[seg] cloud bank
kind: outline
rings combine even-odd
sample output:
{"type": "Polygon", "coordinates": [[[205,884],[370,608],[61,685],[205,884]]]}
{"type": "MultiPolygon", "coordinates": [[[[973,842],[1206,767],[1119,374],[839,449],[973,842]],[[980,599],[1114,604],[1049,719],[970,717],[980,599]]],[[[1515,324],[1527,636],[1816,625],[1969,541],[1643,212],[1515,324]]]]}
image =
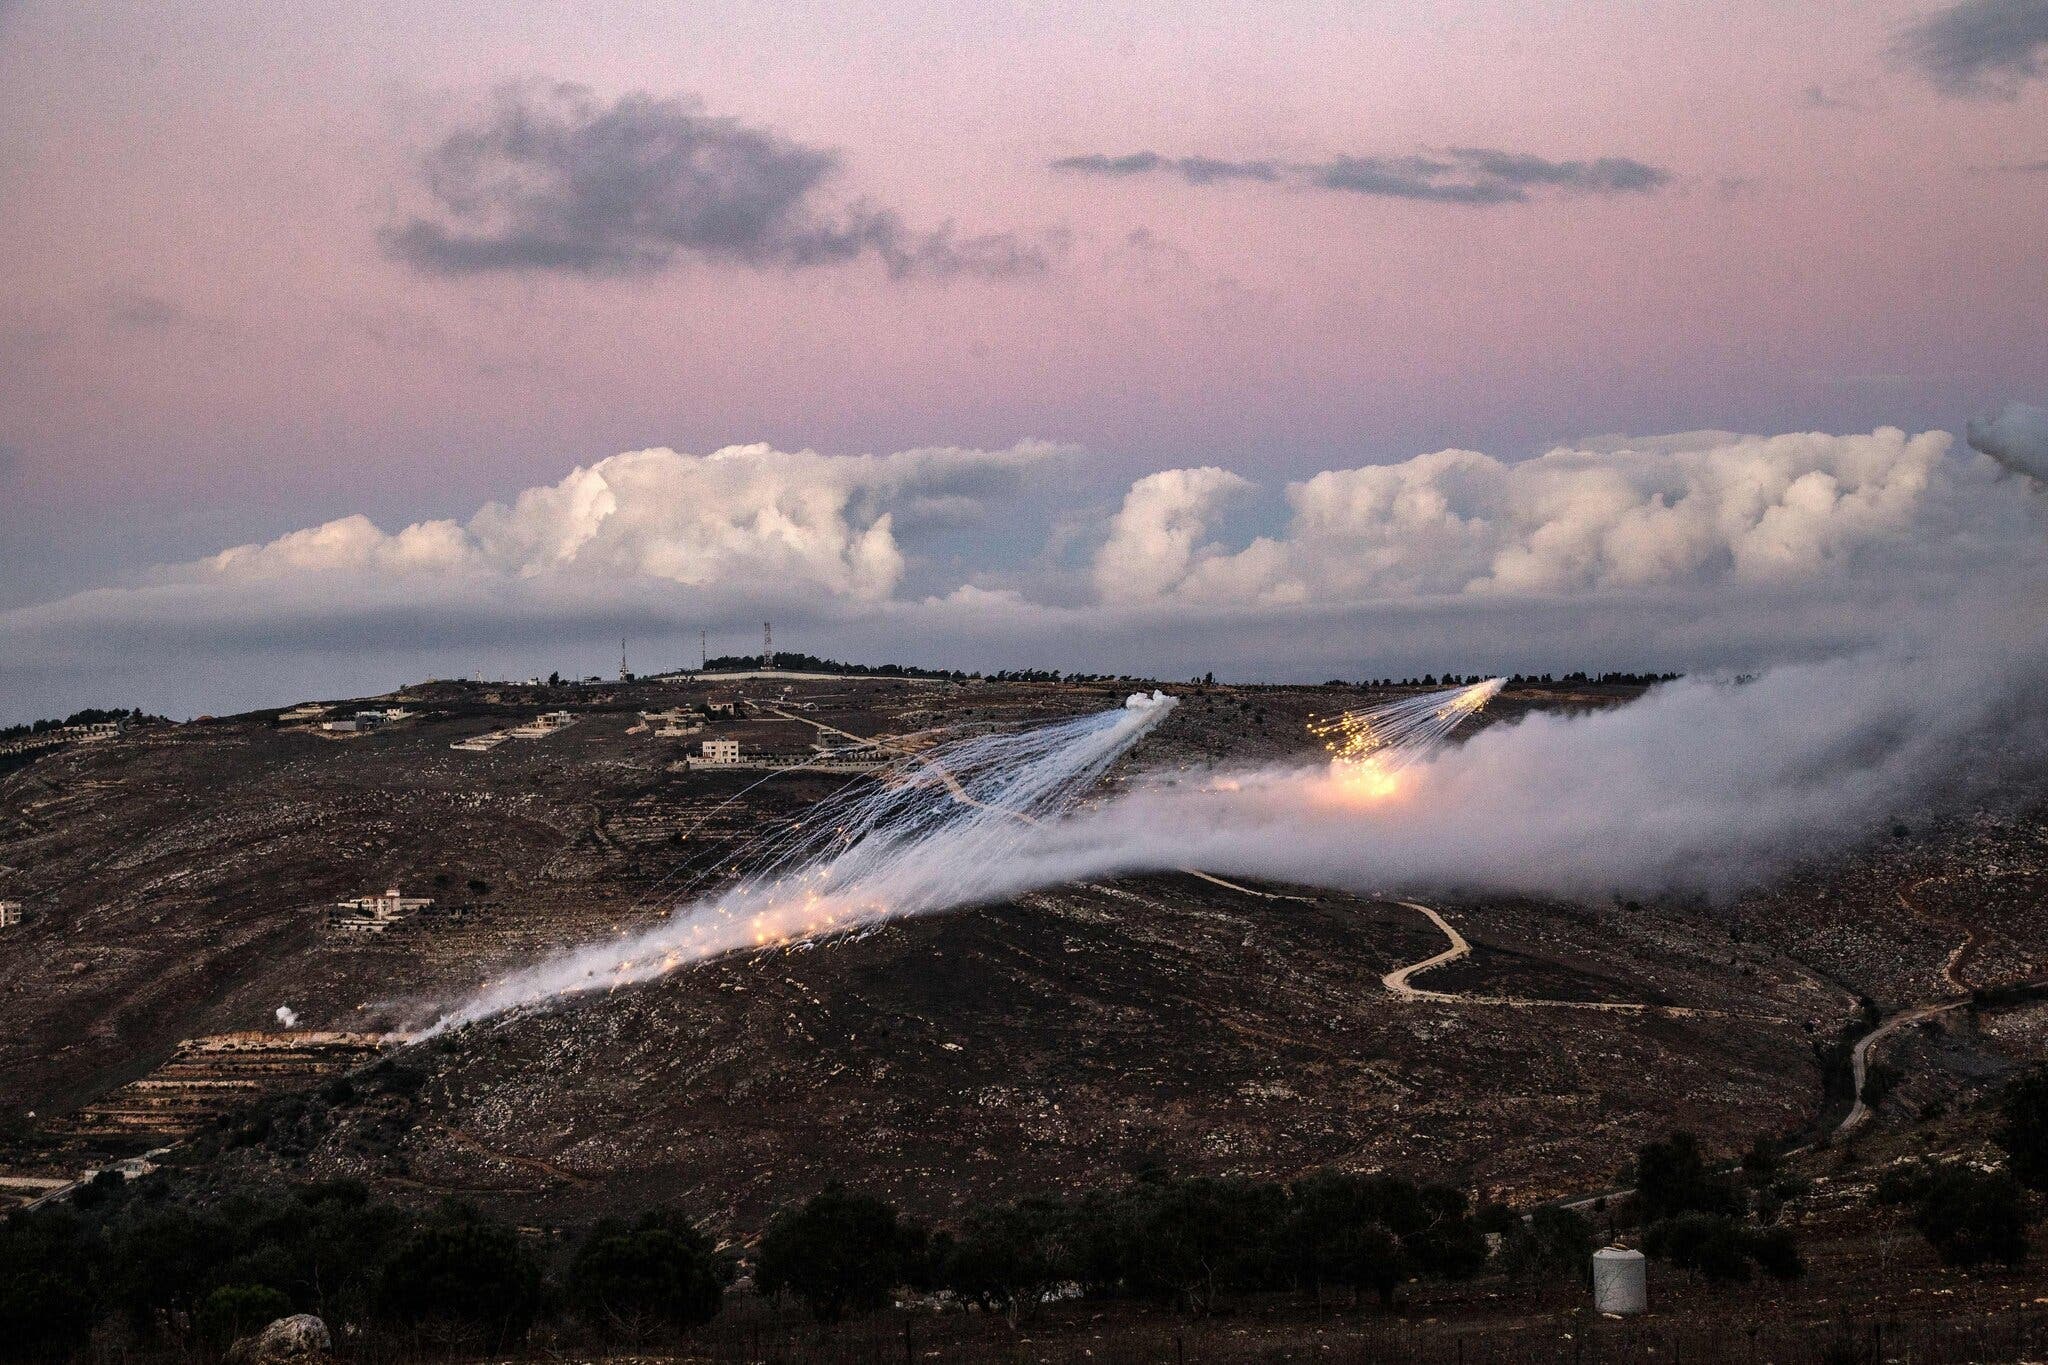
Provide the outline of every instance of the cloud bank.
{"type": "MultiPolygon", "coordinates": [[[[1285,510],[1273,517],[1253,479],[1217,466],[1162,470],[1095,494],[1080,455],[1037,442],[1002,450],[933,448],[859,457],[738,445],[702,456],[659,448],[612,456],[469,515],[387,529],[353,515],[152,572],[136,581],[0,613],[0,688],[58,711],[89,701],[203,710],[344,693],[375,657],[378,684],[487,667],[518,676],[557,667],[577,645],[695,637],[697,627],[753,630],[768,615],[794,649],[965,668],[1048,666],[1160,676],[1311,677],[1603,667],[1714,668],[1849,650],[1952,613],[1958,600],[2022,591],[2044,568],[2043,502],[2033,481],[2011,473],[2042,467],[2040,410],[2017,405],[1970,430],[1975,452],[1941,432],[1799,433],[1766,437],[1711,432],[1578,442],[1517,462],[1460,448],[1317,474],[1276,490],[1285,510]],[[1074,511],[1100,497],[1098,530],[1073,539],[1074,511]]],[[[670,667],[695,654],[674,643],[658,659],[670,667]]]]}
{"type": "Polygon", "coordinates": [[[1901,33],[1895,52],[1918,69],[1944,94],[1965,98],[2016,99],[2020,85],[2048,71],[2048,0],[1963,0],[1916,21],[1901,33]]]}
{"type": "Polygon", "coordinates": [[[606,105],[580,86],[526,84],[502,86],[484,117],[453,130],[423,157],[419,174],[431,208],[386,232],[387,249],[422,273],[450,276],[495,272],[555,272],[586,275],[638,275],[664,270],[681,257],[783,271],[876,258],[892,277],[971,275],[998,277],[1040,273],[1048,266],[1045,250],[1011,233],[961,237],[950,225],[924,232],[910,230],[895,213],[861,202],[831,204],[824,192],[841,165],[837,154],[731,118],[709,115],[694,101],[631,92],[606,105]]]}
{"type": "Polygon", "coordinates": [[[1354,194],[1448,204],[1483,206],[1526,202],[1537,194],[1602,195],[1654,192],[1670,182],[1669,172],[1627,157],[1555,161],[1529,154],[1481,148],[1451,148],[1434,154],[1401,156],[1339,156],[1319,163],[1293,164],[1269,160],[1226,160],[1203,156],[1169,157],[1148,150],[1121,155],[1083,154],[1052,161],[1054,170],[1111,178],[1168,175],[1197,186],[1244,182],[1278,184],[1354,194]]]}
{"type": "Polygon", "coordinates": [[[1965,430],[1969,445],[2012,471],[2048,485],[2048,410],[2023,403],[2009,403],[1995,417],[1970,419],[1965,430]]]}

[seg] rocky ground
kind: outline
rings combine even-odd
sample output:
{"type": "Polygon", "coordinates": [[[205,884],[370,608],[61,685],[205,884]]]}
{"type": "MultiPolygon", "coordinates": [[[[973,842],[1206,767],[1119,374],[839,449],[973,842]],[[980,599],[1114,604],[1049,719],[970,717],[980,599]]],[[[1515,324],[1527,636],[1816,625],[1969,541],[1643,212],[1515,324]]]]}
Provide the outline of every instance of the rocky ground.
{"type": "MultiPolygon", "coordinates": [[[[1831,1048],[1876,1012],[2038,974],[2047,955],[2040,807],[2026,802],[1939,818],[1906,811],[1863,849],[1732,907],[1667,904],[1439,903],[1474,951],[1415,980],[1435,992],[1562,1002],[1538,1007],[1393,999],[1380,976],[1445,947],[1437,928],[1402,904],[1292,887],[1281,900],[1179,875],[1065,887],[802,949],[742,954],[655,983],[397,1049],[407,1084],[333,1086],[334,1066],[213,1090],[191,1038],[278,1028],[279,1005],[311,1031],[382,1033],[543,952],[648,923],[687,888],[728,876],[733,850],[856,777],[715,772],[679,766],[704,738],[738,737],[748,751],[806,752],[823,727],[915,747],[944,726],[1008,724],[1116,705],[1127,686],[840,682],[649,683],[529,689],[434,683],[405,695],[411,717],[384,731],[338,738],[269,713],[138,731],[106,744],[52,751],[0,777],[0,897],[25,902],[24,922],[0,932],[0,1175],[51,1180],[123,1150],[102,1119],[149,1094],[202,1121],[284,1092],[296,1107],[263,1141],[180,1148],[237,1169],[362,1176],[398,1196],[469,1195],[531,1222],[565,1223],[673,1197],[745,1241],[772,1207],[840,1176],[937,1216],[971,1198],[1113,1181],[1140,1167],[1275,1176],[1323,1166],[1404,1171],[1520,1199],[1601,1188],[1646,1137],[1690,1125],[1722,1145],[1825,1126],[1831,1048]],[[338,935],[326,926],[333,901],[396,886],[437,906],[387,935],[338,935]],[[738,697],[754,718],[718,719],[688,739],[655,737],[639,712],[738,697]],[[469,753],[448,745],[562,707],[578,722],[548,737],[469,753]],[[1569,1007],[1571,1003],[1676,1006],[1649,1012],[1569,1007]]],[[[1953,1012],[1886,1045],[1900,1078],[1867,1133],[1877,1143],[1971,1106],[2044,1043],[2044,1010],[2027,1005],[1953,1012]]],[[[1370,699],[1350,688],[1198,688],[1128,762],[1130,769],[1305,754],[1305,721],[1370,699]]],[[[1626,704],[1630,688],[1508,692],[1491,714],[1626,704]]],[[[171,1140],[141,1123],[125,1151],[171,1140]]]]}

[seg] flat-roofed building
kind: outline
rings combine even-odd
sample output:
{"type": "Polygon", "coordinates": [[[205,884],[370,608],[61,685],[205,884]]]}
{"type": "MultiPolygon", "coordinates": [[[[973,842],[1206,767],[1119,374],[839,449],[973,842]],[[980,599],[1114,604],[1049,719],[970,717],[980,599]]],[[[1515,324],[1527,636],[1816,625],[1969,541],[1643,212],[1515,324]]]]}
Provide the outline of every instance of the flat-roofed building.
{"type": "Polygon", "coordinates": [[[338,902],[329,912],[328,927],[336,932],[381,934],[410,917],[414,913],[432,906],[435,902],[430,898],[405,897],[399,888],[393,886],[380,895],[366,896],[338,902]]]}

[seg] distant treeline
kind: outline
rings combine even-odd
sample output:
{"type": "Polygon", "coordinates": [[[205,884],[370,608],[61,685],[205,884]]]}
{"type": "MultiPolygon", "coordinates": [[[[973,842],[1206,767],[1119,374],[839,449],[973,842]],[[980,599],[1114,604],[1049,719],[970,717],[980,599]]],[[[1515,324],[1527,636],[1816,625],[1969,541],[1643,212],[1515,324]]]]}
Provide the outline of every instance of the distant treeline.
{"type": "MultiPolygon", "coordinates": [[[[1461,1189],[1384,1174],[1323,1172],[1286,1182],[1146,1173],[1113,1188],[972,1205],[938,1228],[906,1215],[886,1201],[835,1183],[771,1219],[747,1268],[679,1210],[652,1207],[633,1220],[605,1219],[575,1238],[516,1228],[454,1201],[427,1212],[375,1200],[359,1181],[326,1181],[289,1189],[204,1187],[161,1171],[130,1181],[106,1171],[59,1204],[0,1219],[0,1358],[52,1358],[154,1347],[211,1352],[291,1311],[314,1312],[365,1348],[425,1343],[514,1350],[542,1323],[556,1346],[672,1338],[712,1320],[744,1267],[761,1295],[789,1297],[822,1322],[874,1312],[908,1294],[941,1295],[1017,1321],[1057,1298],[1135,1299],[1197,1316],[1247,1293],[1390,1302],[1409,1280],[1457,1281],[1485,1274],[1583,1284],[1597,1232],[1591,1216],[1549,1204],[1521,1212],[1495,1202],[1476,1209],[1461,1189]]],[[[1607,1237],[1633,1227],[1645,1252],[1712,1284],[1802,1276],[1805,1266],[1780,1212],[1809,1189],[1761,1142],[1728,1170],[1709,1165],[1696,1138],[1682,1132],[1640,1148],[1629,1194],[1597,1204],[1607,1237]]],[[[1902,1206],[1944,1263],[1961,1266],[2025,1259],[2035,1190],[2048,1187],[2048,1069],[2036,1068],[2006,1086],[1994,1141],[2007,1155],[2003,1169],[1921,1161],[1892,1168],[1875,1191],[1879,1206],[1902,1206]]],[[[221,1122],[210,1144],[303,1152],[308,1105],[392,1100],[395,1118],[426,1080],[423,1071],[387,1060],[354,1081],[329,1083],[321,1100],[273,1097],[221,1122]]]]}
{"type": "MultiPolygon", "coordinates": [[[[823,658],[799,652],[777,651],[773,655],[774,667],[791,671],[837,674],[860,674],[938,680],[964,681],[972,675],[958,670],[926,669],[915,666],[895,664],[864,665],[823,658]]],[[[717,656],[704,663],[705,671],[748,671],[761,668],[761,655],[717,656]]]]}
{"type": "Polygon", "coordinates": [[[88,708],[76,712],[61,720],[43,719],[30,723],[15,724],[0,730],[0,740],[47,733],[70,726],[117,722],[129,724],[160,723],[164,718],[148,716],[138,708],[133,710],[119,709],[107,710],[88,708]]]}
{"type": "MultiPolygon", "coordinates": [[[[988,674],[955,670],[931,669],[891,663],[869,665],[848,663],[797,652],[775,651],[774,667],[791,671],[852,675],[872,675],[958,682],[983,679],[1001,682],[1053,682],[1094,683],[1139,681],[1129,676],[1031,669],[1004,670],[988,674]]],[[[761,662],[758,655],[727,655],[709,659],[704,666],[706,672],[758,670],[761,662]]]]}
{"type": "MultiPolygon", "coordinates": [[[[1644,686],[1676,680],[1683,676],[1678,673],[1647,673],[1609,672],[1595,675],[1580,671],[1555,676],[1549,673],[1534,675],[1514,674],[1507,679],[1509,686],[1521,688],[1565,688],[1590,685],[1644,686]]],[[[1448,673],[1443,675],[1427,674],[1420,677],[1366,679],[1353,684],[1341,679],[1330,679],[1326,686],[1353,686],[1363,689],[1406,687],[1415,688],[1469,686],[1488,680],[1488,675],[1463,675],[1448,673]]]]}

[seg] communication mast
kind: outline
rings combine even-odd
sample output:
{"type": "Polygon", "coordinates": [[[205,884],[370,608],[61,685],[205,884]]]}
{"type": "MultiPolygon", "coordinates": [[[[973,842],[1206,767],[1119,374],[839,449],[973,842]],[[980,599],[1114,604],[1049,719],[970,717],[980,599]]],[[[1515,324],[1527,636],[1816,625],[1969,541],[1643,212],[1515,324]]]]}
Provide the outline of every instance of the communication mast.
{"type": "Polygon", "coordinates": [[[700,672],[706,671],[708,667],[708,632],[700,627],[700,672]]]}
{"type": "Polygon", "coordinates": [[[621,654],[619,668],[619,681],[623,683],[629,681],[631,677],[628,666],[626,649],[627,643],[626,638],[622,636],[621,645],[621,654]]]}
{"type": "Polygon", "coordinates": [[[771,670],[775,667],[771,623],[764,621],[763,630],[763,645],[761,661],[762,670],[771,670]]]}

